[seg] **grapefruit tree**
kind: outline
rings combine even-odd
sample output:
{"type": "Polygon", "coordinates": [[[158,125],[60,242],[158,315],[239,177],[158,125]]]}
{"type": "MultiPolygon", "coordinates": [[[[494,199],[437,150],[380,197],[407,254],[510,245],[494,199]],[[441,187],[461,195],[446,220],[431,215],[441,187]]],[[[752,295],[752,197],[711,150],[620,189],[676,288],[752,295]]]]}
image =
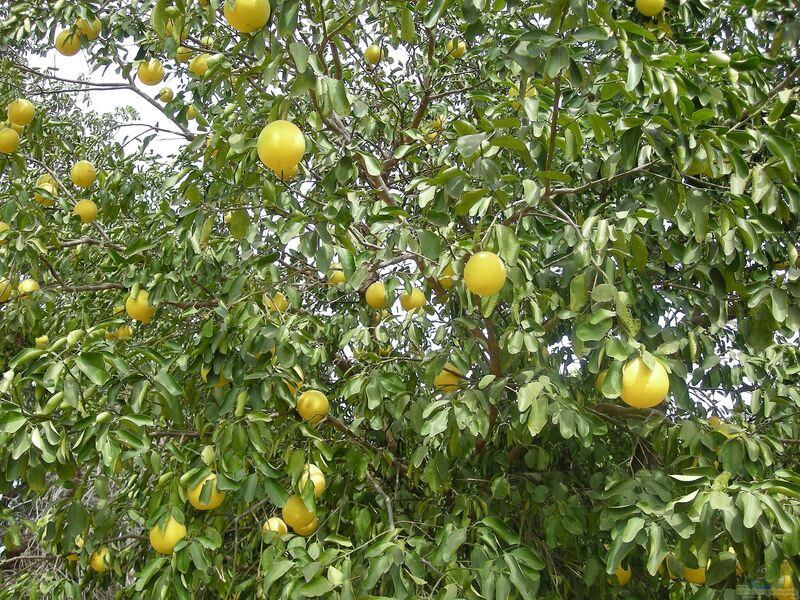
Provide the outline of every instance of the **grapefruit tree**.
{"type": "Polygon", "coordinates": [[[739,585],[793,597],[800,542],[798,306],[798,8],[780,0],[653,0],[431,1],[350,4],[329,0],[180,0],[40,2],[15,0],[0,5],[0,510],[2,597],[468,598],[733,598],[739,585]],[[141,125],[133,109],[95,113],[107,94],[138,96],[164,117],[141,125]],[[90,66],[85,77],[67,76],[62,68],[82,59],[90,66]],[[150,151],[178,136],[181,150],[166,157],[150,151]]]}

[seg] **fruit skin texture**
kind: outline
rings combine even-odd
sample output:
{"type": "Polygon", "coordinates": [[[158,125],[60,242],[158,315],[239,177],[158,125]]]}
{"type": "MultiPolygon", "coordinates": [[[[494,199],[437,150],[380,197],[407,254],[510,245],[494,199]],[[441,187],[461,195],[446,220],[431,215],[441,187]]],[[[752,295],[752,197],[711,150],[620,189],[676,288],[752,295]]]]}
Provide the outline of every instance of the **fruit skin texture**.
{"type": "Polygon", "coordinates": [[[320,497],[326,488],[326,482],[324,474],[315,464],[306,464],[299,480],[299,490],[302,492],[309,478],[313,484],[314,488],[314,494],[316,498],[320,497]]]}
{"type": "Polygon", "coordinates": [[[182,46],[177,48],[176,53],[176,61],[180,63],[186,62],[190,60],[192,54],[192,50],[182,46]]]}
{"type": "Polygon", "coordinates": [[[456,368],[453,364],[448,362],[444,366],[443,368],[434,380],[434,385],[438,390],[446,393],[458,390],[463,380],[458,374],[460,374],[460,370],[456,368]]]}
{"type": "Polygon", "coordinates": [[[204,511],[214,509],[221,505],[225,497],[225,493],[218,491],[216,484],[217,474],[211,473],[196,486],[187,491],[187,497],[191,505],[198,510],[204,511]],[[211,495],[207,503],[202,502],[201,495],[205,481],[211,481],[211,495]]]}
{"type": "Polygon", "coordinates": [[[149,540],[152,547],[160,554],[172,554],[175,546],[178,542],[186,536],[187,532],[186,527],[170,516],[167,521],[163,529],[158,525],[154,526],[149,533],[149,540]]]}
{"type": "Polygon", "coordinates": [[[384,54],[382,49],[376,45],[371,45],[365,50],[364,54],[366,62],[371,65],[375,65],[379,63],[383,58],[384,54]]]}
{"type": "Polygon", "coordinates": [[[8,279],[2,278],[4,279],[0,279],[0,304],[4,303],[10,298],[12,290],[11,285],[8,279]]]}
{"type": "Polygon", "coordinates": [[[281,181],[289,181],[297,175],[299,171],[299,165],[295,165],[292,168],[275,173],[281,181]]]}
{"type": "Polygon", "coordinates": [[[403,309],[409,311],[422,307],[426,304],[426,299],[422,291],[415,288],[410,293],[405,293],[400,296],[400,302],[403,309]]]}
{"type": "Polygon", "coordinates": [[[443,271],[441,276],[438,280],[441,286],[445,289],[449,289],[453,286],[453,281],[452,277],[455,275],[452,263],[447,265],[443,271]]]}
{"type": "Polygon", "coordinates": [[[317,515],[307,509],[301,497],[297,495],[291,495],[282,510],[282,514],[283,520],[286,524],[294,529],[306,527],[313,523],[317,515]]]}
{"type": "Polygon", "coordinates": [[[225,0],[223,4],[223,13],[230,26],[241,33],[252,33],[262,28],[268,20],[270,15],[270,5],[268,0],[236,0],[234,8],[230,9],[228,0],[225,0]]]}
{"type": "MultiPolygon", "coordinates": [[[[37,188],[38,188],[47,192],[53,197],[57,196],[57,189],[54,183],[48,181],[41,183],[37,183],[37,188]]],[[[34,192],[34,200],[39,204],[43,206],[50,207],[55,204],[54,198],[49,198],[39,193],[34,192]]]]}
{"type": "Polygon", "coordinates": [[[624,569],[621,564],[615,571],[615,576],[617,577],[620,586],[625,586],[630,580],[631,576],[631,572],[630,568],[624,569]]]}
{"type": "Polygon", "coordinates": [[[702,567],[694,568],[690,568],[685,566],[683,570],[683,578],[687,581],[696,585],[704,585],[706,581],[706,568],[702,567]]]}
{"type": "Polygon", "coordinates": [[[75,25],[86,38],[91,41],[95,40],[100,34],[102,27],[101,21],[96,16],[91,23],[86,19],[82,18],[78,18],[75,25]]]}
{"type": "Polygon", "coordinates": [[[275,312],[282,313],[286,311],[289,305],[288,301],[284,295],[280,291],[270,298],[268,297],[264,297],[264,303],[266,308],[271,312],[275,312]]]}
{"type": "Polygon", "coordinates": [[[128,325],[124,325],[117,328],[113,334],[116,339],[122,340],[126,340],[132,337],[134,332],[132,327],[128,325]]]}
{"type": "Polygon", "coordinates": [[[772,588],[772,596],[780,600],[793,600],[796,598],[795,591],[791,575],[785,574],[780,576],[778,581],[772,588]]]}
{"type": "Polygon", "coordinates": [[[209,56],[206,54],[201,54],[194,57],[190,62],[188,68],[189,71],[196,76],[201,77],[205,75],[208,70],[208,62],[209,56]]]}
{"type": "Polygon", "coordinates": [[[155,58],[151,58],[150,60],[141,62],[138,67],[137,72],[138,78],[144,85],[153,86],[161,83],[164,77],[164,68],[161,62],[155,58]]]}
{"type": "Polygon", "coordinates": [[[171,101],[174,97],[174,91],[170,88],[167,87],[162,89],[159,93],[159,100],[165,103],[171,101]]]}
{"type": "Polygon", "coordinates": [[[28,293],[32,293],[40,289],[40,287],[37,281],[30,278],[28,278],[21,281],[18,286],[18,292],[22,297],[26,297],[28,293]]]}
{"type": "Polygon", "coordinates": [[[466,51],[466,45],[464,41],[457,39],[449,40],[446,47],[448,55],[452,56],[452,57],[457,59],[462,57],[466,51]]]}
{"type": "Polygon", "coordinates": [[[187,115],[186,115],[188,120],[193,120],[195,119],[197,115],[196,110],[193,106],[189,106],[188,110],[187,111],[187,115]]]}
{"type": "Polygon", "coordinates": [[[155,311],[155,307],[148,304],[149,295],[146,290],[140,289],[136,297],[129,296],[125,303],[125,308],[127,313],[130,318],[134,319],[146,324],[150,322],[155,311]]]}
{"type": "Polygon", "coordinates": [[[664,9],[665,0],[636,0],[635,7],[643,16],[652,17],[657,15],[664,9]]]}
{"type": "Polygon", "coordinates": [[[334,270],[331,275],[329,279],[329,284],[335,286],[346,282],[346,277],[343,271],[339,270],[334,270]]]}
{"type": "Polygon", "coordinates": [[[49,342],[49,338],[47,335],[43,335],[35,338],[35,346],[38,348],[43,348],[47,346],[49,342]]]}
{"type": "Polygon", "coordinates": [[[285,120],[276,120],[264,127],[259,135],[257,142],[257,149],[259,157],[263,164],[275,172],[289,171],[299,163],[305,152],[306,146],[305,139],[302,132],[295,124],[285,120]]]}
{"type": "Polygon", "coordinates": [[[309,525],[297,527],[293,527],[294,532],[298,535],[303,537],[307,537],[313,534],[317,530],[319,523],[318,519],[316,515],[309,525]]]}
{"type": "Polygon", "coordinates": [[[19,134],[13,128],[5,127],[0,129],[0,154],[11,154],[17,151],[20,140],[19,134]]]}
{"type": "Polygon", "coordinates": [[[24,127],[31,123],[35,115],[35,107],[29,100],[23,99],[16,99],[10,103],[7,108],[8,119],[15,125],[24,127]]]}
{"type": "MultiPolygon", "coordinates": [[[[1,234],[9,230],[9,227],[7,223],[0,221],[0,234],[1,234]]],[[[8,238],[4,238],[6,239],[0,239],[0,246],[4,245],[8,242],[8,238]]]]}
{"type": "Polygon", "coordinates": [[[387,308],[387,304],[385,288],[384,284],[380,282],[375,282],[368,287],[365,293],[365,300],[370,307],[374,309],[383,309],[387,308]]]}
{"type": "Polygon", "coordinates": [[[324,418],[329,412],[329,402],[326,396],[322,392],[315,390],[308,390],[299,396],[296,407],[299,414],[303,420],[315,425],[324,418]]]}
{"type": "Polygon", "coordinates": [[[464,269],[464,283],[471,292],[481,297],[493,295],[501,290],[506,280],[506,267],[502,260],[494,253],[485,251],[474,254],[468,261],[464,269]]]}
{"type": "Polygon", "coordinates": [[[92,200],[86,199],[82,199],[77,202],[74,208],[74,214],[78,216],[84,225],[92,222],[95,220],[97,213],[97,206],[92,200]]]}
{"type": "Polygon", "coordinates": [[[108,547],[103,547],[91,553],[90,560],[90,565],[93,570],[99,573],[104,573],[107,569],[105,560],[108,553],[108,547]]]}
{"type": "Polygon", "coordinates": [[[96,169],[89,161],[81,160],[74,164],[70,173],[70,177],[74,184],[79,187],[84,188],[90,187],[96,178],[96,169]]]}
{"type": "Polygon", "coordinates": [[[81,42],[79,33],[71,29],[60,31],[56,38],[55,45],[56,50],[61,54],[65,56],[72,56],[78,53],[81,47],[81,42]]]}
{"type": "Polygon", "coordinates": [[[627,404],[636,408],[649,408],[655,406],[664,400],[669,390],[669,379],[666,371],[660,363],[656,362],[655,368],[651,371],[640,357],[628,362],[623,369],[621,398],[627,404]]]}
{"type": "Polygon", "coordinates": [[[272,517],[265,522],[262,527],[262,533],[273,532],[280,534],[278,535],[283,535],[288,533],[288,528],[285,522],[281,518],[277,517],[272,517]]]}

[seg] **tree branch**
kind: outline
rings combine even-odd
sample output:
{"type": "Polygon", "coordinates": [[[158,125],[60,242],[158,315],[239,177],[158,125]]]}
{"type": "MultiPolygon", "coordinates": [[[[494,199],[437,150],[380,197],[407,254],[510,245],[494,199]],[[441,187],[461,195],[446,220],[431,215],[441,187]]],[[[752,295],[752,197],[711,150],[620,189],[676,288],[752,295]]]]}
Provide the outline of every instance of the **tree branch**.
{"type": "Polygon", "coordinates": [[[366,472],[366,477],[376,491],[383,499],[386,507],[389,529],[392,530],[395,528],[394,516],[392,503],[389,497],[374,477],[370,473],[368,469],[366,472]]]}

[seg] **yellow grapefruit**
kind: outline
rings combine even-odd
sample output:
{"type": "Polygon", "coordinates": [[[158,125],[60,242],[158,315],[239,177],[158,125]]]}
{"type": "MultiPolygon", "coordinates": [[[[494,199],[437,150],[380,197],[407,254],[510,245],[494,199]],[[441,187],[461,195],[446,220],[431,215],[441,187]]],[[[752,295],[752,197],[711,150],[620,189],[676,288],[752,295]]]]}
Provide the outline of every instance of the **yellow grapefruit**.
{"type": "Polygon", "coordinates": [[[305,140],[302,132],[295,124],[285,120],[277,120],[270,123],[262,129],[257,141],[257,152],[262,163],[276,173],[290,170],[298,164],[304,155],[306,147],[305,140]]]}
{"type": "Polygon", "coordinates": [[[470,257],[464,269],[464,283],[471,292],[480,296],[489,296],[495,294],[501,290],[506,280],[506,267],[502,260],[494,253],[484,251],[477,253],[470,257]]]}
{"type": "Polygon", "coordinates": [[[170,516],[163,528],[157,524],[149,531],[149,540],[151,545],[158,553],[165,554],[172,554],[175,546],[178,542],[186,536],[187,532],[186,527],[170,516]]]}
{"type": "Polygon", "coordinates": [[[204,511],[214,509],[221,505],[225,497],[225,493],[218,491],[216,484],[217,476],[215,473],[211,473],[194,487],[188,490],[187,497],[191,505],[198,510],[204,511]],[[202,502],[201,497],[205,482],[210,482],[211,490],[211,494],[207,502],[202,502]]]}
{"type": "Polygon", "coordinates": [[[669,380],[665,368],[657,361],[654,369],[650,370],[641,358],[637,358],[628,362],[623,369],[621,398],[627,404],[636,408],[649,408],[655,406],[664,400],[669,390],[669,380]]]}
{"type": "Polygon", "coordinates": [[[322,420],[329,412],[329,402],[326,396],[322,392],[315,390],[308,390],[299,396],[296,407],[298,413],[303,420],[313,424],[315,424],[322,420]]]}

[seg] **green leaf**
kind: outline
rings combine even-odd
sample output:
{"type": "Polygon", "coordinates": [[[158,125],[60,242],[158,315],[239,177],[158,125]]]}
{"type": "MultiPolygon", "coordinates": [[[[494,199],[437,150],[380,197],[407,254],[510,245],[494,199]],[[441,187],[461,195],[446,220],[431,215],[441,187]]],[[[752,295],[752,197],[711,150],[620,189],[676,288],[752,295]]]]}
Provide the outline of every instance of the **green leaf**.
{"type": "Polygon", "coordinates": [[[798,164],[797,153],[793,144],[784,138],[769,130],[762,130],[761,133],[765,139],[768,147],[774,155],[781,158],[792,173],[798,173],[798,164]]]}
{"type": "Polygon", "coordinates": [[[486,133],[478,133],[478,134],[462,136],[457,139],[457,151],[465,158],[472,157],[481,145],[488,137],[486,133]]]}
{"type": "Polygon", "coordinates": [[[441,240],[437,234],[428,230],[421,230],[417,232],[419,238],[420,250],[425,257],[432,260],[438,260],[442,253],[441,240]]]}
{"type": "Polygon", "coordinates": [[[294,566],[294,562],[287,560],[280,560],[273,562],[268,571],[263,575],[263,589],[265,593],[269,590],[271,586],[275,583],[294,566]]]}
{"type": "Polygon", "coordinates": [[[617,293],[617,289],[613,284],[603,283],[594,287],[591,294],[591,297],[594,302],[612,302],[616,297],[617,293]]]}
{"type": "Polygon", "coordinates": [[[416,35],[413,13],[407,6],[403,6],[401,10],[401,28],[400,39],[407,43],[413,43],[416,35]]]}
{"type": "Polygon", "coordinates": [[[428,12],[425,16],[423,21],[425,28],[433,28],[446,8],[447,4],[446,0],[433,0],[430,8],[428,12]]]}
{"type": "Polygon", "coordinates": [[[659,525],[653,523],[648,527],[649,547],[649,551],[647,555],[647,571],[651,576],[655,576],[659,567],[670,552],[664,538],[663,531],[659,525]]]}
{"type": "Polygon", "coordinates": [[[298,0],[288,0],[283,3],[279,14],[278,27],[278,34],[284,38],[290,38],[293,36],[297,26],[299,4],[298,0]]]}
{"type": "Polygon", "coordinates": [[[14,412],[7,412],[4,414],[0,415],[0,433],[14,434],[22,427],[26,424],[27,420],[22,414],[14,412]]]}
{"type": "Polygon", "coordinates": [[[359,155],[363,161],[368,174],[374,177],[380,175],[382,171],[381,165],[377,159],[372,155],[363,153],[359,153],[359,155]]]}
{"type": "Polygon", "coordinates": [[[343,82],[337,79],[329,78],[327,81],[328,93],[335,112],[341,116],[345,117],[351,115],[351,107],[344,84],[343,82]]]}
{"type": "Polygon", "coordinates": [[[333,590],[335,586],[326,578],[320,575],[300,587],[300,593],[305,597],[318,597],[327,594],[333,590]]]}
{"type": "Polygon", "coordinates": [[[504,543],[511,545],[516,545],[520,543],[520,539],[519,535],[507,526],[504,522],[497,518],[493,517],[488,517],[479,522],[489,527],[504,543]]]}
{"type": "Polygon", "coordinates": [[[639,517],[633,517],[628,520],[622,534],[622,542],[630,542],[634,541],[639,532],[644,528],[645,522],[643,518],[639,517]]]}
{"type": "Polygon", "coordinates": [[[303,44],[296,42],[289,43],[289,50],[297,68],[298,72],[302,73],[306,70],[310,53],[307,47],[303,44]]]}
{"type": "Polygon", "coordinates": [[[85,352],[76,358],[76,363],[79,369],[95,384],[101,386],[105,384],[111,377],[106,370],[102,353],[85,352]]]}
{"type": "Polygon", "coordinates": [[[247,234],[250,223],[250,217],[248,211],[240,208],[232,211],[230,220],[228,226],[232,237],[238,241],[243,240],[247,234]]]}
{"type": "Polygon", "coordinates": [[[589,300],[589,295],[587,287],[585,275],[583,273],[579,273],[571,279],[569,289],[570,292],[569,307],[570,312],[578,312],[582,307],[586,305],[589,300]]]}

